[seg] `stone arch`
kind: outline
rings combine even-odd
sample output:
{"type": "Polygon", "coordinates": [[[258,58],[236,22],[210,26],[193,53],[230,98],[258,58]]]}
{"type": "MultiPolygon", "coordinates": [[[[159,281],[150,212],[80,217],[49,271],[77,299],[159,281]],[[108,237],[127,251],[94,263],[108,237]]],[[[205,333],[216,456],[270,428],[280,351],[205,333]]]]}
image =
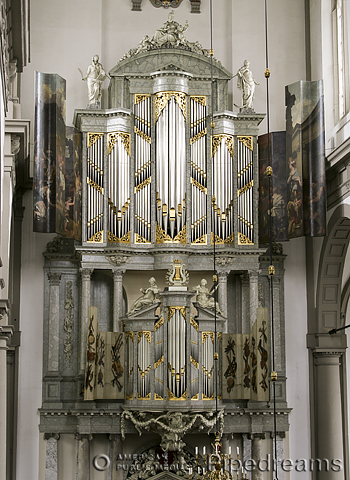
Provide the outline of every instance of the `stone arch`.
{"type": "Polygon", "coordinates": [[[331,329],[341,327],[343,321],[342,316],[350,294],[350,286],[346,287],[342,296],[342,279],[346,255],[350,239],[350,205],[343,204],[336,208],[328,224],[328,233],[323,242],[320,258],[320,265],[318,277],[316,300],[317,315],[316,328],[318,333],[328,333],[331,329]]]}

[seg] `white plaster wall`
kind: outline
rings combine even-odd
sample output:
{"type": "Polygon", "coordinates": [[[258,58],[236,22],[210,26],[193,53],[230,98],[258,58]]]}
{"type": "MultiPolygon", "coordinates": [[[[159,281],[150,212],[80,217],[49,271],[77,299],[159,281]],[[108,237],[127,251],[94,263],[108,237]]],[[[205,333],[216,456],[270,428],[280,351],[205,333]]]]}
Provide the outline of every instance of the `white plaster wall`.
{"type": "MultiPolygon", "coordinates": [[[[286,353],[287,397],[288,407],[293,409],[290,415],[289,447],[290,451],[285,453],[285,458],[290,458],[294,462],[298,459],[311,459],[310,432],[310,410],[309,387],[309,367],[308,352],[306,346],[307,324],[306,271],[305,239],[303,237],[283,243],[284,252],[287,256],[285,263],[285,308],[286,330],[286,353]]],[[[310,472],[291,473],[291,479],[295,475],[300,480],[311,480],[312,476],[310,472]]]]}
{"type": "Polygon", "coordinates": [[[23,479],[27,478],[34,479],[39,479],[39,463],[43,461],[43,452],[45,448],[45,443],[39,434],[39,415],[38,410],[41,406],[42,394],[42,362],[43,340],[43,304],[44,281],[43,272],[44,258],[42,254],[48,241],[52,239],[53,235],[32,233],[32,192],[28,192],[24,197],[25,211],[22,228],[22,256],[20,317],[21,343],[19,352],[18,392],[17,465],[17,479],[23,479]]]}

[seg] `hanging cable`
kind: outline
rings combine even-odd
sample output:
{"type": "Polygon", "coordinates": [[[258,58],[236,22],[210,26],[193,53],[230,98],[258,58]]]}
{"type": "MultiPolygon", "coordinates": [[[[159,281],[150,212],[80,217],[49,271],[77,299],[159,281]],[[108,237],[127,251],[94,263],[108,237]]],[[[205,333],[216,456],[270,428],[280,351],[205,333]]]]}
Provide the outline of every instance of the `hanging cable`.
{"type": "Polygon", "coordinates": [[[273,206],[272,199],[272,176],[273,172],[271,163],[270,140],[270,120],[269,97],[269,82],[270,74],[268,56],[268,19],[267,0],[265,0],[265,50],[266,66],[265,70],[266,86],[266,99],[267,121],[267,146],[268,166],[266,170],[266,173],[268,177],[269,195],[269,210],[270,214],[269,219],[269,246],[270,264],[269,268],[270,288],[270,311],[271,325],[272,347],[272,366],[271,379],[273,395],[273,408],[274,430],[274,446],[273,450],[274,464],[276,467],[276,472],[274,469],[275,480],[278,480],[277,469],[277,422],[276,399],[276,388],[277,373],[275,370],[275,352],[274,329],[273,286],[273,277],[275,273],[275,269],[273,265],[273,234],[272,211],[273,206]]]}

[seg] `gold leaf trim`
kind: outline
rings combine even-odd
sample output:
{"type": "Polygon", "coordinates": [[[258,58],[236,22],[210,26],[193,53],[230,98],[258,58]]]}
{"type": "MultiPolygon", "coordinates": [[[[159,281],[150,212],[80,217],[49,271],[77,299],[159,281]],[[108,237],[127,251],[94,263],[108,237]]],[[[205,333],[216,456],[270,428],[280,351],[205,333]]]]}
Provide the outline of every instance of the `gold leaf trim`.
{"type": "Polygon", "coordinates": [[[151,95],[149,94],[135,94],[134,99],[135,105],[140,103],[146,99],[146,98],[150,98],[151,95]]]}
{"type": "Polygon", "coordinates": [[[141,397],[141,396],[138,392],[137,395],[137,400],[151,400],[151,393],[150,393],[145,397],[141,397]]]}
{"type": "Polygon", "coordinates": [[[108,142],[107,155],[109,156],[113,149],[117,141],[118,137],[120,137],[127,153],[130,156],[131,149],[130,144],[130,137],[131,137],[129,133],[121,132],[113,132],[108,134],[108,142]]]}
{"type": "Polygon", "coordinates": [[[200,132],[197,133],[194,137],[190,138],[190,143],[191,145],[207,134],[207,130],[206,128],[200,132]]]}
{"type": "Polygon", "coordinates": [[[164,243],[173,242],[173,240],[157,223],[156,226],[156,243],[159,244],[164,243]]]}
{"type": "Polygon", "coordinates": [[[212,150],[211,157],[213,157],[217,151],[221,143],[222,139],[225,139],[225,143],[232,158],[233,158],[234,155],[233,150],[234,143],[233,142],[233,137],[232,135],[222,134],[218,134],[220,135],[216,135],[212,136],[212,143],[211,148],[212,150]]]}
{"type": "Polygon", "coordinates": [[[128,400],[133,400],[133,393],[129,395],[126,394],[125,399],[128,400]]]}
{"type": "Polygon", "coordinates": [[[254,186],[254,180],[250,180],[252,181],[250,182],[243,187],[237,191],[237,195],[238,197],[247,191],[254,186]]]}
{"type": "Polygon", "coordinates": [[[93,145],[105,134],[101,133],[98,133],[90,132],[89,131],[87,140],[88,140],[87,144],[87,148],[89,148],[93,145]]]}
{"type": "Polygon", "coordinates": [[[176,101],[180,108],[184,117],[186,123],[187,114],[186,116],[186,95],[187,94],[174,92],[174,96],[176,101]]]}
{"type": "Polygon", "coordinates": [[[199,400],[199,393],[198,393],[192,397],[192,398],[190,399],[194,401],[199,400]]]}
{"type": "Polygon", "coordinates": [[[164,400],[164,398],[158,394],[156,392],[154,395],[154,399],[157,400],[164,400]]]}
{"type": "Polygon", "coordinates": [[[142,378],[144,379],[148,374],[151,369],[151,365],[150,364],[144,372],[138,364],[138,369],[142,378]]]}
{"type": "Polygon", "coordinates": [[[202,105],[202,106],[206,106],[206,96],[191,96],[190,98],[196,102],[202,105]]]}
{"type": "Polygon", "coordinates": [[[190,355],[190,360],[193,365],[198,369],[199,369],[199,365],[197,361],[191,356],[190,355]]]}
{"type": "Polygon", "coordinates": [[[141,190],[149,184],[151,183],[151,176],[149,177],[140,184],[136,186],[135,185],[134,192],[135,193],[136,193],[141,190]]]}
{"type": "Polygon", "coordinates": [[[166,308],[168,308],[168,323],[176,311],[176,310],[180,310],[180,312],[184,318],[187,323],[187,318],[186,307],[182,306],[171,306],[166,308]]]}
{"type": "Polygon", "coordinates": [[[205,244],[206,246],[207,242],[207,234],[205,234],[201,236],[191,243],[192,245],[197,244],[205,244]]]}
{"type": "MultiPolygon", "coordinates": [[[[224,240],[217,235],[215,235],[215,244],[224,244],[224,240]]],[[[215,233],[211,232],[211,243],[213,246],[214,242],[214,234],[215,233]]]]}
{"type": "Polygon", "coordinates": [[[241,245],[245,245],[249,244],[250,245],[254,245],[254,242],[249,239],[248,237],[243,234],[239,232],[238,235],[238,244],[241,245]]]}
{"type": "Polygon", "coordinates": [[[87,184],[94,188],[96,190],[103,195],[104,194],[104,190],[103,187],[102,187],[88,177],[87,178],[87,184]]]}
{"type": "Polygon", "coordinates": [[[184,244],[188,243],[187,242],[187,226],[185,223],[185,225],[181,231],[174,237],[174,242],[178,242],[184,244]]]}
{"type": "Polygon", "coordinates": [[[172,96],[174,97],[182,112],[186,122],[186,94],[178,92],[162,92],[155,95],[155,123],[157,122],[163,110],[169,101],[172,96]]]}
{"type": "Polygon", "coordinates": [[[129,337],[133,343],[134,337],[134,332],[130,331],[129,331],[127,332],[126,333],[126,341],[127,341],[129,337]]]}
{"type": "Polygon", "coordinates": [[[164,355],[161,355],[163,356],[156,361],[158,362],[155,362],[154,367],[155,370],[159,365],[163,363],[164,359],[164,355]]]}
{"type": "Polygon", "coordinates": [[[155,328],[155,333],[164,323],[164,319],[163,317],[156,323],[155,328]]]}
{"type": "Polygon", "coordinates": [[[152,242],[150,242],[143,237],[137,233],[135,233],[135,243],[140,244],[149,244],[152,242]]]}
{"type": "Polygon", "coordinates": [[[142,335],[144,335],[149,344],[150,342],[151,344],[151,332],[149,331],[138,331],[137,334],[137,343],[139,343],[142,337],[142,335]]]}
{"type": "Polygon", "coordinates": [[[190,323],[197,331],[198,333],[199,329],[199,326],[197,322],[192,318],[194,317],[190,317],[190,323]]]}
{"type": "Polygon", "coordinates": [[[213,345],[214,343],[214,332],[210,331],[203,331],[202,334],[202,344],[206,342],[207,338],[211,338],[213,345]]]}
{"type": "Polygon", "coordinates": [[[207,194],[207,188],[202,185],[197,181],[191,177],[190,182],[192,184],[198,189],[204,193],[207,194]]]}
{"type": "Polygon", "coordinates": [[[130,244],[131,242],[131,235],[130,231],[121,237],[120,238],[116,236],[109,231],[108,232],[108,243],[123,243],[130,244]]]}
{"type": "Polygon", "coordinates": [[[88,238],[88,242],[101,243],[103,243],[103,231],[100,231],[96,233],[89,239],[88,238]]]}
{"type": "Polygon", "coordinates": [[[214,392],[211,397],[209,397],[203,393],[202,394],[202,400],[214,400],[214,392]]]}
{"type": "Polygon", "coordinates": [[[253,151],[253,137],[251,136],[237,136],[238,140],[243,143],[246,147],[252,151],[253,151]]]}
{"type": "Polygon", "coordinates": [[[151,144],[151,137],[150,137],[140,130],[135,126],[134,125],[134,130],[136,134],[142,138],[150,144],[151,144]]]}
{"type": "Polygon", "coordinates": [[[176,397],[168,388],[168,400],[173,401],[182,401],[187,400],[187,388],[185,391],[182,395],[181,397],[176,397]]]}
{"type": "Polygon", "coordinates": [[[230,244],[234,245],[235,241],[234,240],[234,233],[230,234],[224,241],[225,244],[230,244]]]}

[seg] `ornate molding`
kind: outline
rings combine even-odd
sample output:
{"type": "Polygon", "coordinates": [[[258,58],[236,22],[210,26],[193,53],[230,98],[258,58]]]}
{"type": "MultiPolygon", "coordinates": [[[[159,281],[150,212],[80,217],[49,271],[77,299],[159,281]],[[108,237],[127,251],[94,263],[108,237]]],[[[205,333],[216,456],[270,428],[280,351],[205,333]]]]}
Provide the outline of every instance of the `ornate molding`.
{"type": "Polygon", "coordinates": [[[64,345],[64,352],[67,362],[70,363],[73,349],[72,342],[73,320],[73,309],[74,305],[73,302],[72,285],[72,281],[68,281],[66,285],[66,298],[65,305],[66,315],[64,321],[64,330],[66,334],[64,345]]]}
{"type": "Polygon", "coordinates": [[[56,440],[57,442],[60,438],[60,434],[56,433],[44,433],[44,440],[48,440],[47,441],[51,439],[52,438],[56,440]]]}
{"type": "Polygon", "coordinates": [[[131,257],[130,256],[118,255],[110,255],[105,257],[111,265],[115,266],[119,266],[124,264],[128,262],[129,261],[131,257]]]}
{"type": "Polygon", "coordinates": [[[50,286],[58,286],[60,285],[61,275],[60,273],[54,272],[48,272],[48,274],[47,274],[50,284],[50,286]]]}

